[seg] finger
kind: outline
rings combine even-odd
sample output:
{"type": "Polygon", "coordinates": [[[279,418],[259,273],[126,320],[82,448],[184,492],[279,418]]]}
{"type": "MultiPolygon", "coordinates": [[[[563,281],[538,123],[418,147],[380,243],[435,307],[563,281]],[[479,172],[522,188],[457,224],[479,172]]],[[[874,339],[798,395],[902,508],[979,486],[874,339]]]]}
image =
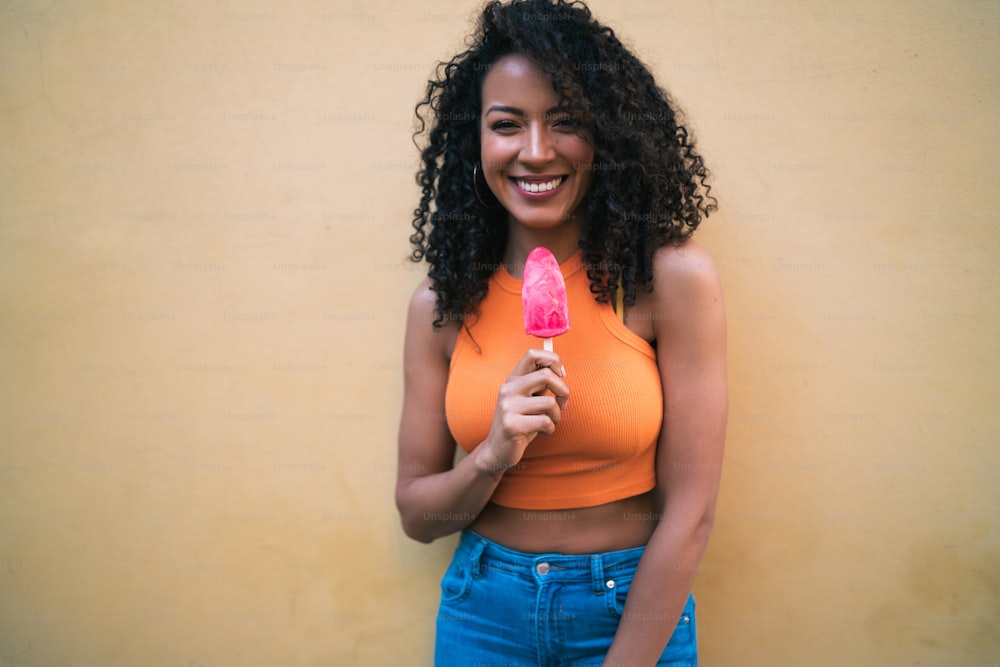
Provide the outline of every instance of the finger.
{"type": "Polygon", "coordinates": [[[559,377],[549,368],[543,368],[523,376],[512,378],[509,383],[515,393],[521,395],[543,395],[549,390],[556,398],[561,408],[565,406],[570,393],[569,387],[563,379],[559,377]]]}
{"type": "Polygon", "coordinates": [[[519,362],[514,371],[513,375],[524,375],[533,372],[542,368],[550,368],[558,377],[566,377],[565,369],[559,356],[555,353],[540,349],[531,348],[525,354],[519,362]]]}
{"type": "Polygon", "coordinates": [[[556,398],[550,395],[541,395],[537,396],[519,397],[508,404],[508,409],[515,414],[523,416],[545,416],[552,421],[553,426],[561,421],[561,409],[556,398]]]}
{"type": "Polygon", "coordinates": [[[560,409],[565,409],[567,405],[570,392],[569,387],[562,378],[556,376],[551,369],[543,369],[536,372],[540,382],[543,382],[543,389],[539,389],[538,393],[543,393],[546,388],[555,398],[560,409]]]}
{"type": "Polygon", "coordinates": [[[520,415],[515,423],[518,431],[527,435],[542,434],[552,435],[555,432],[556,426],[555,422],[546,414],[538,414],[536,415],[520,415]]]}

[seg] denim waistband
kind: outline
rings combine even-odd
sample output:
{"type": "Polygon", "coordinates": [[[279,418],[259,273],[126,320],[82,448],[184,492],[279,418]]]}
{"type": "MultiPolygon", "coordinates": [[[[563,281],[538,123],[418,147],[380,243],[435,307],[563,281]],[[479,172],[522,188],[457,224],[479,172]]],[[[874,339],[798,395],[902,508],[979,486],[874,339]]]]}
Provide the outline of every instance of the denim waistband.
{"type": "Polygon", "coordinates": [[[474,576],[482,576],[488,572],[496,572],[541,584],[554,581],[591,581],[596,592],[603,591],[615,577],[633,573],[645,548],[641,546],[629,549],[591,554],[528,553],[505,547],[470,530],[464,530],[456,553],[456,558],[467,558],[471,563],[474,576]]]}

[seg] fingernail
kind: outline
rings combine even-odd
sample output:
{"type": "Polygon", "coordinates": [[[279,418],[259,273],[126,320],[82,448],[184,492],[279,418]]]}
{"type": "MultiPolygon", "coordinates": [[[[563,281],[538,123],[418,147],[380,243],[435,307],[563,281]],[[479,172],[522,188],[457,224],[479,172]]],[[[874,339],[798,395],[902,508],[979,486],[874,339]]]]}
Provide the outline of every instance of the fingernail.
{"type": "Polygon", "coordinates": [[[562,377],[566,377],[567,373],[566,372],[565,366],[561,366],[561,373],[562,377]]]}

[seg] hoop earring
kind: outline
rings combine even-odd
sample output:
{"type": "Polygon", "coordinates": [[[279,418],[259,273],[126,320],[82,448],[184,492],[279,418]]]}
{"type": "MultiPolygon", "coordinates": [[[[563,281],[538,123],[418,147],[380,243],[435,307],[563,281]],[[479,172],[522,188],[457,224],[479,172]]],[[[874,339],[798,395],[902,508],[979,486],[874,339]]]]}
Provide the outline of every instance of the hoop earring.
{"type": "Polygon", "coordinates": [[[479,163],[474,164],[473,181],[473,187],[475,196],[479,203],[485,208],[492,209],[497,207],[498,200],[491,194],[494,203],[487,203],[480,194],[478,184],[479,163]]]}

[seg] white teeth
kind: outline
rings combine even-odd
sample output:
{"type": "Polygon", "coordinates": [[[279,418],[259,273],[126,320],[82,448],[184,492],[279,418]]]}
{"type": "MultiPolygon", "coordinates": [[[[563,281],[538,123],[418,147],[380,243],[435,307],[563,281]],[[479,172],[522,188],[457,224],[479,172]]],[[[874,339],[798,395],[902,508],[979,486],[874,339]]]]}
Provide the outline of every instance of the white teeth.
{"type": "Polygon", "coordinates": [[[528,192],[535,193],[549,191],[557,187],[562,182],[562,178],[558,177],[549,182],[537,183],[531,183],[520,180],[516,180],[517,185],[522,189],[528,192]]]}

